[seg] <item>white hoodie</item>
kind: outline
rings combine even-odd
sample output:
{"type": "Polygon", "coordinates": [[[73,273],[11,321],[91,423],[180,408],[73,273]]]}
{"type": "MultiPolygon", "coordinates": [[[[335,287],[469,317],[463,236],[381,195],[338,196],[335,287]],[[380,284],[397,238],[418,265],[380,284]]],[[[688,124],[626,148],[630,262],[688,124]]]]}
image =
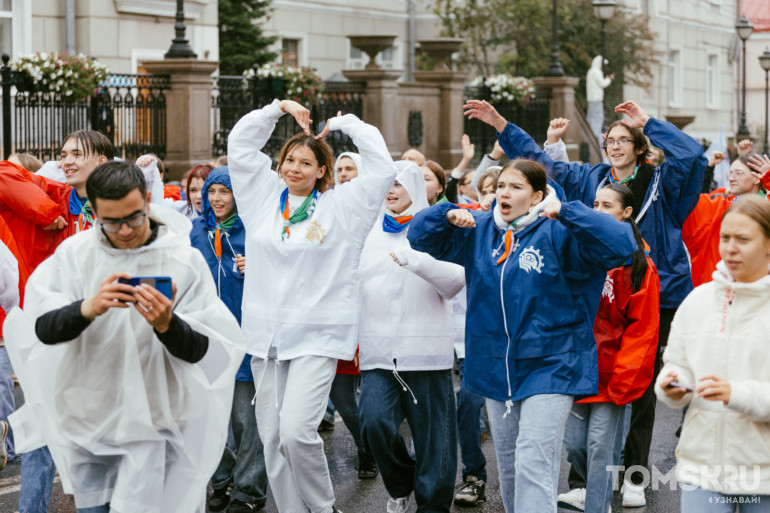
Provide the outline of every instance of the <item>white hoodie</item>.
{"type": "Polygon", "coordinates": [[[603,57],[599,55],[593,59],[591,67],[587,73],[586,78],[586,96],[588,102],[599,102],[604,100],[604,89],[610,85],[611,79],[603,76],[602,65],[603,57]]]}
{"type": "Polygon", "coordinates": [[[733,281],[724,263],[719,261],[712,281],[700,286],[690,293],[679,308],[673,321],[666,351],[663,356],[664,364],[655,386],[655,391],[659,399],[675,409],[689,404],[677,450],[677,477],[680,482],[694,484],[709,490],[726,493],[770,494],[770,359],[767,355],[770,344],[770,334],[766,323],[770,316],[770,274],[752,283],[738,283],[733,281]],[[729,382],[732,394],[727,406],[721,401],[709,401],[689,392],[681,401],[673,401],[665,396],[659,384],[673,370],[681,384],[699,386],[696,381],[707,375],[715,375],[729,382]]]}
{"type": "Polygon", "coordinates": [[[11,361],[25,391],[25,405],[10,417],[18,450],[23,453],[47,444],[59,471],[65,493],[75,493],[78,509],[110,503],[113,512],[190,513],[204,510],[206,485],[219,461],[226,441],[235,375],[243,357],[245,346],[237,321],[217,295],[215,285],[200,251],[190,247],[188,232],[171,228],[166,218],[181,218],[177,213],[151,205],[149,217],[160,224],[157,238],[149,245],[131,249],[112,248],[99,228],[83,231],[62,242],[53,255],[38,266],[27,282],[24,311],[13,309],[3,327],[11,361]],[[44,345],[35,338],[34,321],[43,314],[94,295],[106,277],[119,270],[134,276],[170,276],[178,286],[173,312],[209,340],[207,354],[194,365],[170,355],[144,318],[133,308],[114,308],[94,320],[76,339],[54,345],[44,345]]]}
{"type": "MultiPolygon", "coordinates": [[[[406,237],[408,227],[399,233],[384,232],[382,223],[385,212],[384,206],[366,240],[362,254],[360,271],[361,283],[361,307],[359,335],[361,370],[381,369],[405,371],[450,369],[454,361],[453,344],[455,332],[451,299],[465,287],[464,270],[460,265],[438,261],[429,255],[412,249],[406,237]],[[390,255],[393,251],[403,266],[398,265],[390,255]]],[[[400,161],[397,180],[406,190],[412,200],[412,205],[399,215],[411,215],[428,206],[423,174],[417,165],[408,161],[400,161]]]]}
{"type": "Polygon", "coordinates": [[[352,360],[355,354],[359,309],[358,270],[364,241],[396,176],[396,168],[379,130],[350,114],[330,119],[330,129],[344,131],[359,149],[362,163],[356,179],[320,194],[314,212],[304,221],[291,225],[291,235],[283,241],[281,235],[284,220],[280,211],[280,196],[287,186],[271,168],[271,159],[260,151],[270,136],[278,120],[283,114],[276,102],[247,114],[235,125],[228,138],[229,170],[239,214],[246,228],[246,253],[252,256],[246,260],[242,324],[250,354],[265,359],[273,346],[277,360],[286,360],[309,355],[352,360]]]}

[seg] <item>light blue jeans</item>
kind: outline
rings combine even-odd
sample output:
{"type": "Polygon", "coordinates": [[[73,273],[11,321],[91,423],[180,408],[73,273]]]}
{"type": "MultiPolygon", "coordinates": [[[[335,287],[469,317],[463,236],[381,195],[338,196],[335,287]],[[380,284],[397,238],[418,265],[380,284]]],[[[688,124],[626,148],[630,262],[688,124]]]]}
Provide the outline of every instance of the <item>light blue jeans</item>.
{"type": "Polygon", "coordinates": [[[547,512],[556,513],[556,500],[561,457],[561,450],[566,423],[573,401],[573,396],[561,394],[544,394],[532,396],[514,403],[507,416],[504,402],[486,398],[486,405],[496,452],[501,493],[506,512],[547,512]]]}
{"type": "Polygon", "coordinates": [[[48,448],[45,446],[22,455],[21,474],[21,486],[18,509],[20,513],[46,513],[50,502],[55,471],[55,466],[48,448]]]}
{"type": "Polygon", "coordinates": [[[624,440],[623,433],[625,407],[609,403],[598,403],[584,404],[574,403],[567,421],[564,441],[567,449],[567,458],[573,469],[586,485],[585,512],[608,512],[613,492],[613,473],[607,470],[608,465],[617,465],[620,448],[624,440]]]}
{"type": "MultiPolygon", "coordinates": [[[[9,416],[15,411],[14,386],[13,377],[13,369],[5,347],[0,347],[0,420],[7,421],[9,416]]],[[[6,448],[8,461],[14,461],[18,457],[14,451],[13,435],[10,430],[6,442],[6,448]]]]}
{"type": "Polygon", "coordinates": [[[680,497],[681,505],[680,513],[733,513],[739,509],[741,513],[770,513],[770,495],[728,495],[699,488],[688,490],[682,488],[680,497]]]}

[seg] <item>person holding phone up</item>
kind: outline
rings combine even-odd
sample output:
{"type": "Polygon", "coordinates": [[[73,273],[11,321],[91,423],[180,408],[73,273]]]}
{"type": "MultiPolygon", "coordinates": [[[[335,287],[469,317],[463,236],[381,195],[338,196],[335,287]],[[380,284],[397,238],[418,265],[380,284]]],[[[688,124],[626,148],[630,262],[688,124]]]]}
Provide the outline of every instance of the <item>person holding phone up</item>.
{"type": "Polygon", "coordinates": [[[9,354],[25,391],[26,405],[11,417],[18,446],[25,451],[47,444],[60,473],[65,492],[73,494],[78,512],[103,513],[110,511],[191,512],[203,510],[207,483],[221,457],[226,439],[236,371],[243,357],[245,344],[236,319],[218,297],[211,274],[199,272],[206,265],[199,251],[189,246],[187,233],[174,229],[182,215],[150,205],[143,174],[133,163],[109,162],[98,167],[87,179],[86,190],[98,221],[95,229],[81,232],[64,241],[36,270],[28,281],[24,311],[13,309],[4,325],[9,354]],[[134,277],[173,277],[171,300],[146,283],[134,286],[117,281],[134,277]]]}

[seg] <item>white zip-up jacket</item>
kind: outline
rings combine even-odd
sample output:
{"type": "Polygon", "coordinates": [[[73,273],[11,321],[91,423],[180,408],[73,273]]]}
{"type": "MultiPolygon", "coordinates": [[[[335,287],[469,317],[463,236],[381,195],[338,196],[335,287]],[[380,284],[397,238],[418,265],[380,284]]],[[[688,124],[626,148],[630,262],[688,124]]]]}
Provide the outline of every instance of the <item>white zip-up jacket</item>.
{"type": "MultiPolygon", "coordinates": [[[[465,287],[464,270],[461,266],[436,260],[428,254],[412,250],[406,237],[408,227],[399,233],[387,233],[383,228],[384,206],[367,238],[362,255],[360,271],[362,295],[359,335],[361,371],[380,369],[407,371],[451,369],[454,362],[454,317],[451,299],[465,287]],[[395,254],[401,265],[392,260],[391,253],[395,254]]],[[[419,167],[409,161],[400,161],[397,179],[412,199],[412,205],[400,215],[409,215],[428,207],[423,175],[419,167]]]]}
{"type": "Polygon", "coordinates": [[[271,347],[275,347],[277,360],[286,360],[309,355],[352,360],[355,353],[359,310],[358,269],[363,244],[377,216],[383,199],[395,180],[396,168],[379,130],[350,114],[330,119],[330,129],[345,132],[358,148],[362,162],[357,179],[319,194],[314,212],[304,221],[291,225],[291,236],[282,242],[283,219],[280,209],[280,195],[287,186],[271,168],[271,159],[261,151],[283,113],[275,102],[248,114],[235,125],[229,136],[228,147],[229,171],[240,216],[246,228],[246,253],[252,256],[246,262],[242,323],[249,353],[265,359],[271,347]]]}
{"type": "Polygon", "coordinates": [[[766,322],[770,315],[770,275],[752,283],[735,283],[721,261],[713,275],[714,281],[702,285],[689,294],[680,307],[672,323],[668,346],[663,356],[664,364],[655,386],[655,391],[659,399],[675,409],[689,404],[677,450],[677,480],[717,492],[741,494],[770,494],[770,360],[767,356],[770,338],[766,322]],[[731,389],[729,404],[703,399],[690,392],[682,400],[674,401],[665,396],[659,384],[673,370],[680,383],[697,387],[701,378],[708,375],[715,375],[729,382],[731,389]]]}

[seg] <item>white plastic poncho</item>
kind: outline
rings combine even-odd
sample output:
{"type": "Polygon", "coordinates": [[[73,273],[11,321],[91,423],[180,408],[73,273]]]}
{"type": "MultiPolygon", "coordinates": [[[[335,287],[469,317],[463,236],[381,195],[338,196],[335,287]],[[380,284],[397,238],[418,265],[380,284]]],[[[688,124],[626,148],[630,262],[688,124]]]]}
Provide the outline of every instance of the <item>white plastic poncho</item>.
{"type": "Polygon", "coordinates": [[[74,494],[78,509],[110,503],[111,512],[184,513],[205,511],[206,484],[220,460],[226,440],[236,370],[244,357],[245,343],[236,319],[218,298],[213,280],[200,252],[189,246],[189,234],[171,229],[164,219],[179,214],[151,206],[150,218],[161,224],[156,241],[147,246],[129,250],[112,248],[99,228],[81,232],[64,241],[50,258],[43,262],[30,277],[26,290],[25,312],[15,308],[4,325],[9,355],[26,394],[26,405],[11,417],[18,450],[25,452],[47,444],[61,475],[64,491],[74,494]],[[75,340],[51,346],[43,345],[34,335],[34,321],[43,314],[94,294],[103,280],[117,270],[136,276],[169,275],[178,286],[173,312],[210,340],[206,356],[194,365],[171,356],[136,309],[112,309],[95,319],[75,340]]]}

